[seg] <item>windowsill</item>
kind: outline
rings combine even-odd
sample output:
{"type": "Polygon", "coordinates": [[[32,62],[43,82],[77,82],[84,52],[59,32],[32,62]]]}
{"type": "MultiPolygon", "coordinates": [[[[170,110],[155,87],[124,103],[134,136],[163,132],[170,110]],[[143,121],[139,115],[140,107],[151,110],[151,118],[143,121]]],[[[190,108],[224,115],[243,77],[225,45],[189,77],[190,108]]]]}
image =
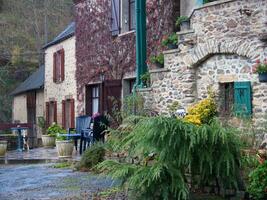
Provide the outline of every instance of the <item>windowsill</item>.
{"type": "Polygon", "coordinates": [[[54,84],[61,84],[65,81],[56,81],[58,82],[54,82],[54,84]]]}
{"type": "Polygon", "coordinates": [[[118,37],[120,37],[125,36],[130,34],[135,33],[135,30],[131,30],[133,31],[129,31],[119,34],[118,37]]]}
{"type": "Polygon", "coordinates": [[[148,92],[152,91],[152,88],[150,87],[146,87],[148,88],[138,88],[137,91],[140,92],[148,92]]]}

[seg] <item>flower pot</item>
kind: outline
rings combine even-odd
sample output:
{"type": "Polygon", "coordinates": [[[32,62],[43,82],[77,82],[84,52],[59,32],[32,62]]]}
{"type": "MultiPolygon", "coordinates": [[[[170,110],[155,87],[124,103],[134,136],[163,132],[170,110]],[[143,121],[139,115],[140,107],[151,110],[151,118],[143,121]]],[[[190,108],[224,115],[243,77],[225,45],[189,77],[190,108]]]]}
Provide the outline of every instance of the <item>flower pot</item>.
{"type": "Polygon", "coordinates": [[[267,73],[260,73],[259,76],[259,82],[267,82],[267,73]]]}
{"type": "Polygon", "coordinates": [[[160,68],[164,68],[164,64],[162,64],[157,62],[155,63],[154,63],[157,69],[160,68]]]}
{"type": "Polygon", "coordinates": [[[0,141],[0,157],[4,157],[6,153],[7,149],[7,141],[0,141]]]}
{"type": "Polygon", "coordinates": [[[178,47],[178,45],[176,44],[169,44],[167,45],[168,49],[177,49],[178,47]]]}
{"type": "Polygon", "coordinates": [[[56,146],[58,154],[59,157],[62,158],[71,158],[72,156],[73,151],[74,147],[74,145],[73,141],[68,140],[64,140],[62,141],[56,141],[56,146]]]}
{"type": "Polygon", "coordinates": [[[45,148],[51,148],[55,147],[55,137],[53,137],[46,135],[42,135],[42,143],[45,148]]]}
{"type": "Polygon", "coordinates": [[[190,21],[188,20],[184,21],[182,21],[180,25],[180,29],[181,31],[185,31],[190,30],[190,21]]]}

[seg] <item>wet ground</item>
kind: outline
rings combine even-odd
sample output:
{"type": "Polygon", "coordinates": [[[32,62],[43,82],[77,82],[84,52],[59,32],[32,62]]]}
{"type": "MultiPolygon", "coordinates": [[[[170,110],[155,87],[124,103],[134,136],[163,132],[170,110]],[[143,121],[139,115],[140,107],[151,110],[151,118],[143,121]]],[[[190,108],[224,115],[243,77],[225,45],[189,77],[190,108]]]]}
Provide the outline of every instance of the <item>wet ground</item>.
{"type": "Polygon", "coordinates": [[[108,178],[83,172],[74,172],[70,169],[59,169],[53,168],[53,164],[40,164],[36,165],[0,165],[0,200],[58,200],[81,199],[83,200],[92,199],[93,193],[110,188],[116,185],[115,182],[108,178]]]}
{"type": "MultiPolygon", "coordinates": [[[[45,163],[61,161],[60,160],[58,156],[56,148],[35,148],[28,151],[24,151],[22,152],[14,150],[15,151],[8,151],[5,157],[1,158],[0,159],[0,164],[8,163],[9,164],[14,164],[25,163],[29,164],[34,163],[45,163]]],[[[66,160],[78,161],[80,160],[80,156],[78,152],[74,150],[72,158],[66,160]]]]}

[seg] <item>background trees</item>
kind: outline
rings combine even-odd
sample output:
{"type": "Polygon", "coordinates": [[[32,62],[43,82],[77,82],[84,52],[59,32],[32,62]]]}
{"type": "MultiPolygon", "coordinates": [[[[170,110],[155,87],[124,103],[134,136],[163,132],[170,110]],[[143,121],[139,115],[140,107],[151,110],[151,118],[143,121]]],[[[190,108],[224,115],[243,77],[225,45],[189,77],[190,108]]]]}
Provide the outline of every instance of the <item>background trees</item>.
{"type": "Polygon", "coordinates": [[[63,30],[66,25],[72,21],[72,0],[0,0],[0,122],[11,120],[12,98],[8,95],[19,83],[27,78],[31,72],[35,70],[40,65],[43,63],[43,53],[41,49],[43,45],[54,38],[59,32],[63,30]]]}

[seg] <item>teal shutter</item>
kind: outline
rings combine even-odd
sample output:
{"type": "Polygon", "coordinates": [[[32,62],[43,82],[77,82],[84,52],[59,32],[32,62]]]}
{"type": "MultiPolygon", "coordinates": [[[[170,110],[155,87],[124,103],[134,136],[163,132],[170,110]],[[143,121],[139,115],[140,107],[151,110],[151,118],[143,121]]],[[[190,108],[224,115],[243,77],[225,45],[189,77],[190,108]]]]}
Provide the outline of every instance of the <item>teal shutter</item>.
{"type": "Polygon", "coordinates": [[[234,102],[235,114],[239,116],[250,116],[252,113],[252,98],[251,87],[251,83],[249,82],[235,82],[234,85],[234,102]]]}

